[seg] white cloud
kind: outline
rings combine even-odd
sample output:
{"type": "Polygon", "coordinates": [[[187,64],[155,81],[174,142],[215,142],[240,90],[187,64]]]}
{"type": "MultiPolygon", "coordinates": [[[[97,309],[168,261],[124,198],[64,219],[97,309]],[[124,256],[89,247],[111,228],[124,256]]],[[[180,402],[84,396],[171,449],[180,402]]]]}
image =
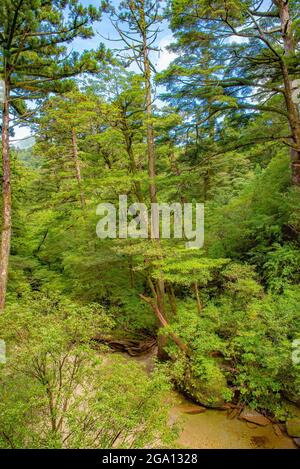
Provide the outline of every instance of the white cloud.
{"type": "Polygon", "coordinates": [[[15,136],[10,138],[10,141],[13,146],[18,147],[23,147],[27,146],[27,142],[29,145],[31,141],[30,138],[32,135],[30,129],[27,127],[19,127],[17,126],[14,128],[15,136]]]}
{"type": "Polygon", "coordinates": [[[223,42],[234,43],[240,44],[244,43],[247,43],[249,40],[249,38],[241,36],[239,36],[234,34],[230,36],[223,42]]]}
{"type": "Polygon", "coordinates": [[[172,42],[174,41],[174,37],[172,35],[168,35],[161,39],[158,45],[160,49],[160,51],[156,65],[156,68],[158,72],[159,72],[167,68],[169,65],[177,56],[176,54],[167,50],[167,46],[172,42]]]}

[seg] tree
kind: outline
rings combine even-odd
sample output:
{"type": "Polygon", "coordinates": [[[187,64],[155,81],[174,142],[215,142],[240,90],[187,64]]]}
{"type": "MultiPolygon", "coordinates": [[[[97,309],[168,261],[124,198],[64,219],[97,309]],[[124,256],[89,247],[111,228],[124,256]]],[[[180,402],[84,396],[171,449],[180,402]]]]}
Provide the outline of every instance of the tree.
{"type": "Polygon", "coordinates": [[[93,139],[99,143],[104,139],[108,141],[109,153],[112,153],[111,148],[111,141],[115,142],[114,146],[123,141],[128,160],[128,169],[133,180],[134,192],[139,202],[143,202],[144,196],[141,180],[141,171],[144,171],[145,164],[144,159],[141,154],[145,147],[144,138],[145,122],[144,103],[145,99],[144,88],[144,80],[142,76],[132,72],[128,72],[122,67],[114,67],[108,71],[104,78],[100,77],[88,87],[94,93],[101,96],[103,101],[101,106],[97,109],[100,120],[100,125],[102,132],[98,133],[93,139]],[[116,136],[120,137],[117,143],[116,136]]]}
{"type": "MultiPolygon", "coordinates": [[[[150,57],[150,53],[157,50],[155,45],[159,28],[158,25],[161,18],[160,11],[160,6],[158,0],[126,0],[120,3],[120,10],[118,14],[114,11],[118,21],[114,23],[116,29],[119,33],[121,38],[125,44],[124,52],[129,54],[126,60],[134,61],[139,67],[143,76],[145,87],[146,139],[147,137],[147,155],[150,201],[153,205],[154,214],[154,218],[158,220],[158,213],[156,207],[157,202],[156,169],[155,144],[154,137],[153,117],[152,104],[153,100],[152,85],[152,73],[154,69],[150,57]],[[119,23],[127,25],[124,31],[122,30],[119,23]]],[[[158,320],[161,325],[165,325],[164,314],[164,302],[165,288],[163,279],[162,277],[157,280],[155,287],[156,291],[154,302],[150,303],[158,320]]],[[[159,244],[159,232],[156,235],[156,244],[159,244]]],[[[160,345],[160,353],[162,353],[162,348],[160,345]]]]}
{"type": "Polygon", "coordinates": [[[97,71],[99,60],[103,60],[106,55],[102,46],[97,53],[68,53],[67,44],[77,37],[87,38],[92,36],[93,32],[90,24],[101,17],[101,10],[90,6],[85,8],[76,0],[54,0],[50,2],[46,0],[3,0],[0,9],[0,23],[4,30],[0,34],[0,72],[3,79],[4,92],[2,122],[2,156],[3,178],[2,231],[0,261],[1,265],[0,280],[0,310],[4,309],[7,282],[11,235],[11,176],[9,146],[10,112],[16,115],[21,114],[23,121],[31,115],[32,111],[26,113],[25,100],[37,100],[42,98],[50,92],[63,92],[71,88],[73,83],[65,79],[87,71],[97,71]]]}
{"type": "MultiPolygon", "coordinates": [[[[204,252],[193,252],[177,249],[174,257],[173,253],[166,256],[163,263],[160,267],[163,272],[165,280],[174,285],[182,285],[191,287],[195,295],[198,314],[201,314],[203,307],[203,301],[201,298],[201,287],[205,287],[213,280],[216,275],[216,272],[229,262],[229,260],[220,258],[219,259],[207,258],[203,256],[204,252]]],[[[159,272],[154,270],[153,275],[154,277],[160,274],[159,272]]]]}
{"type": "Polygon", "coordinates": [[[193,2],[183,1],[169,1],[172,27],[178,41],[171,49],[184,54],[183,58],[179,57],[162,77],[164,81],[171,83],[171,89],[177,88],[177,94],[184,101],[190,96],[202,103],[202,118],[194,123],[199,127],[210,119],[234,113],[239,117],[247,118],[254,113],[261,112],[279,116],[284,123],[281,132],[277,134],[266,128],[266,134],[241,143],[248,145],[255,142],[278,140],[289,146],[291,153],[292,181],[296,186],[300,185],[299,169],[300,165],[300,143],[299,90],[297,78],[299,77],[299,28],[298,19],[299,1],[269,1],[266,5],[256,0],[251,2],[241,1],[227,2],[222,0],[213,3],[203,0],[193,2]],[[204,67],[205,50],[210,52],[210,66],[208,70],[204,67]],[[196,60],[201,55],[200,67],[196,60]],[[193,83],[199,85],[193,90],[193,83]],[[193,65],[187,68],[188,63],[193,65]]]}
{"type": "Polygon", "coordinates": [[[114,448],[156,446],[163,444],[169,446],[174,440],[175,432],[167,425],[169,406],[166,402],[166,394],[169,389],[168,381],[158,369],[150,378],[138,363],[128,363],[121,357],[112,357],[104,346],[96,351],[92,340],[96,332],[108,332],[114,325],[101,306],[96,304],[79,306],[53,296],[38,295],[27,297],[17,308],[9,306],[1,318],[7,344],[13,355],[7,367],[0,366],[1,401],[0,408],[0,448],[114,448]],[[159,402],[161,411],[156,411],[159,402]]]}
{"type": "Polygon", "coordinates": [[[38,120],[39,132],[43,135],[37,139],[38,143],[36,150],[48,155],[48,164],[53,171],[60,169],[61,171],[65,170],[65,177],[70,178],[71,171],[71,179],[76,178],[78,196],[82,210],[85,210],[86,204],[83,183],[82,168],[82,162],[80,158],[79,143],[83,140],[85,136],[91,134],[94,123],[97,119],[97,102],[96,97],[89,96],[76,90],[66,94],[62,97],[57,97],[50,99],[42,109],[40,118],[38,120]]]}

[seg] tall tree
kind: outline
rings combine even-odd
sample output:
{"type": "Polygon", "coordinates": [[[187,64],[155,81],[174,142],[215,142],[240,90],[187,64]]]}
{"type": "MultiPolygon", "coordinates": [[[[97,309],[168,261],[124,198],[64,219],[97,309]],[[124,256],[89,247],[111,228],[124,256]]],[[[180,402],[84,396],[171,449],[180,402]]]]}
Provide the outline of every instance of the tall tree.
{"type": "MultiPolygon", "coordinates": [[[[154,130],[153,119],[153,91],[152,72],[155,71],[151,61],[151,53],[158,50],[156,43],[159,30],[159,24],[162,18],[160,11],[160,2],[156,0],[122,0],[118,13],[114,10],[114,14],[117,19],[114,23],[115,27],[124,43],[125,44],[123,52],[126,59],[136,63],[140,69],[144,78],[145,94],[146,130],[147,148],[147,157],[148,169],[150,202],[152,205],[152,215],[154,220],[159,220],[159,214],[157,208],[156,163],[154,130]]],[[[165,296],[165,285],[163,275],[156,279],[155,285],[152,285],[150,277],[148,281],[153,294],[153,299],[147,300],[143,295],[143,299],[149,303],[153,310],[161,327],[166,325],[164,298],[165,296]]],[[[154,234],[157,253],[161,252],[159,238],[159,226],[155,226],[155,221],[152,227],[154,234]]],[[[163,355],[164,340],[160,335],[159,354],[163,355]]]]}
{"type": "Polygon", "coordinates": [[[94,123],[97,118],[96,110],[97,104],[96,98],[82,93],[76,90],[59,97],[50,98],[42,109],[40,118],[38,119],[39,131],[43,135],[37,140],[40,142],[39,147],[42,151],[46,148],[56,162],[52,161],[53,169],[55,165],[65,169],[67,176],[72,179],[76,179],[77,190],[78,194],[77,196],[80,201],[81,207],[84,211],[86,204],[83,184],[82,165],[80,150],[80,142],[86,135],[92,132],[94,123]]]}
{"type": "Polygon", "coordinates": [[[151,62],[150,57],[151,52],[158,50],[155,46],[158,32],[158,25],[160,20],[159,9],[159,2],[156,0],[140,0],[136,1],[130,0],[126,0],[120,3],[120,12],[116,15],[120,23],[116,22],[115,26],[125,44],[124,52],[128,53],[127,59],[136,63],[143,74],[145,86],[145,110],[147,118],[146,130],[147,134],[147,150],[148,162],[149,190],[151,203],[157,203],[157,190],[155,181],[156,175],[154,132],[153,125],[152,105],[153,101],[152,82],[152,72],[154,69],[151,62]],[[120,24],[126,24],[128,29],[121,29],[120,24]]]}
{"type": "Polygon", "coordinates": [[[105,53],[102,47],[96,53],[68,53],[67,44],[77,37],[88,38],[94,34],[90,23],[100,19],[102,9],[97,9],[91,6],[85,8],[76,0],[2,0],[0,8],[0,24],[2,28],[0,35],[0,73],[3,79],[4,91],[2,123],[2,156],[3,178],[2,231],[0,261],[1,265],[0,276],[0,311],[4,309],[8,272],[12,221],[11,194],[11,177],[9,143],[10,114],[22,114],[26,119],[26,100],[38,100],[50,92],[65,91],[73,85],[66,79],[83,72],[97,70],[99,60],[104,58],[105,53]]]}
{"type": "Polygon", "coordinates": [[[263,2],[255,0],[251,1],[235,0],[231,2],[220,0],[212,3],[206,0],[197,0],[193,2],[182,0],[169,2],[172,28],[178,41],[172,48],[181,55],[161,78],[171,85],[171,90],[177,89],[177,94],[185,103],[191,95],[195,102],[201,103],[202,117],[194,124],[199,126],[213,117],[235,114],[243,118],[259,112],[267,113],[272,116],[279,116],[283,123],[280,134],[267,129],[265,135],[252,135],[251,143],[279,140],[289,146],[291,155],[292,181],[295,185],[300,186],[300,127],[298,78],[300,77],[299,60],[299,1],[278,0],[263,2]],[[211,57],[209,71],[202,66],[208,44],[211,57]],[[196,61],[197,55],[202,61],[196,61]]]}
{"type": "MultiPolygon", "coordinates": [[[[98,113],[102,120],[102,124],[106,132],[112,132],[109,138],[112,142],[117,133],[121,138],[125,145],[126,152],[128,159],[128,168],[133,180],[134,192],[139,202],[143,202],[144,196],[142,193],[141,176],[141,172],[144,168],[144,158],[142,162],[135,148],[138,144],[144,146],[144,129],[145,121],[144,102],[145,98],[144,87],[144,81],[142,76],[133,72],[128,72],[122,67],[114,67],[110,70],[107,70],[105,76],[98,77],[97,81],[94,80],[90,85],[90,89],[104,100],[109,101],[106,105],[102,104],[99,106],[98,113]]],[[[99,141],[99,135],[95,138],[99,141]]]]}

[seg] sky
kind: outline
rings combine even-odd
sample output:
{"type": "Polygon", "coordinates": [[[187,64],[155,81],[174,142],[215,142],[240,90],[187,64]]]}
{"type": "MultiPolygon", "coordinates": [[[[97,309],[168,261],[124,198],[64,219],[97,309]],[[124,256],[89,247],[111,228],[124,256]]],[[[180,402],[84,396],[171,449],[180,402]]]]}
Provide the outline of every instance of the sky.
{"type": "MultiPolygon", "coordinates": [[[[110,49],[120,47],[120,43],[108,40],[119,38],[110,21],[108,15],[104,14],[101,21],[94,23],[93,28],[95,33],[94,37],[87,39],[75,39],[70,45],[70,49],[76,51],[81,52],[87,49],[96,49],[102,41],[110,49]]],[[[175,55],[167,51],[166,47],[172,42],[172,34],[168,27],[167,22],[165,21],[160,24],[160,31],[158,35],[157,44],[160,52],[152,59],[158,72],[166,68],[175,57],[175,55]]],[[[11,140],[14,146],[26,147],[32,144],[30,129],[27,127],[15,127],[15,136],[11,140]]],[[[90,5],[99,6],[101,0],[81,0],[81,3],[85,6],[90,5]]],[[[120,2],[115,0],[111,2],[117,7],[120,2]]]]}

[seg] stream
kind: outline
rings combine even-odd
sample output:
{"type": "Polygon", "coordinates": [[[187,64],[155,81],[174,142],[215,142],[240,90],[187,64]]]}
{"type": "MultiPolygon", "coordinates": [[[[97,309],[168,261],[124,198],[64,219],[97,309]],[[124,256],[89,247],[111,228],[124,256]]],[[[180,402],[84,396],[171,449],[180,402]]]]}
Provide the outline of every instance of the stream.
{"type": "MultiPolygon", "coordinates": [[[[293,440],[271,423],[264,427],[253,424],[237,418],[230,418],[228,411],[224,410],[207,409],[202,413],[203,408],[195,404],[176,391],[172,391],[170,397],[174,399],[175,404],[171,411],[170,420],[170,424],[177,422],[180,426],[180,433],[178,441],[178,445],[182,448],[201,449],[272,449],[297,449],[293,440]]],[[[135,357],[130,357],[126,354],[129,359],[137,361],[143,365],[147,372],[151,372],[155,357],[155,352],[146,354],[135,357]]]]}

